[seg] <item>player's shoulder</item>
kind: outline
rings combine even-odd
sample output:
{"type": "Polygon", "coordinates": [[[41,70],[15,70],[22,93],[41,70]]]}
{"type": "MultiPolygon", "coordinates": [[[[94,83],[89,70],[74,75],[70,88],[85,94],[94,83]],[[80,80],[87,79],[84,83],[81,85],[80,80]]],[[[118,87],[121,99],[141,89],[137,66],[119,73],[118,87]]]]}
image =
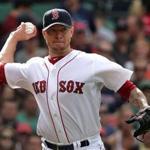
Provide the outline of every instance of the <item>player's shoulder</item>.
{"type": "Polygon", "coordinates": [[[39,64],[44,62],[44,58],[40,57],[33,57],[26,62],[28,64],[39,64]]]}
{"type": "Polygon", "coordinates": [[[79,57],[81,57],[83,59],[91,60],[92,61],[96,61],[96,60],[100,61],[109,60],[107,58],[101,55],[94,53],[90,53],[82,52],[81,50],[79,57]]]}
{"type": "Polygon", "coordinates": [[[42,67],[44,63],[44,58],[40,57],[34,57],[30,59],[26,62],[26,64],[29,68],[33,68],[34,69],[41,66],[42,67]]]}

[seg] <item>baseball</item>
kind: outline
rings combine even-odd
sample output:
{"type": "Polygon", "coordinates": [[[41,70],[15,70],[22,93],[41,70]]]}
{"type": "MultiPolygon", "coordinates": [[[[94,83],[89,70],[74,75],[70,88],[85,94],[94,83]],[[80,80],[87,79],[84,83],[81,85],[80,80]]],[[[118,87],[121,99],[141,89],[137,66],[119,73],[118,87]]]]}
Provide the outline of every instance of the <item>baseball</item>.
{"type": "Polygon", "coordinates": [[[25,25],[25,31],[27,34],[31,34],[34,33],[34,32],[36,29],[35,25],[34,25],[30,22],[26,22],[25,25]]]}

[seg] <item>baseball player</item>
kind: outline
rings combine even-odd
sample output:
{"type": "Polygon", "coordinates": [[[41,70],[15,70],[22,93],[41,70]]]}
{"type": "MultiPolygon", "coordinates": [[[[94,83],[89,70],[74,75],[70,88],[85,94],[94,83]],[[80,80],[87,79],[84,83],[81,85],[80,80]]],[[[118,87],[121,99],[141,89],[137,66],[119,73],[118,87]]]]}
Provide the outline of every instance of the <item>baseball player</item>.
{"type": "MultiPolygon", "coordinates": [[[[12,63],[17,43],[23,40],[27,40],[35,36],[36,32],[26,35],[23,22],[15,31],[11,33],[4,46],[1,52],[0,65],[0,84],[7,83],[12,88],[23,88],[31,92],[34,96],[40,109],[40,113],[37,128],[37,134],[42,137],[42,146],[43,150],[103,150],[105,149],[99,133],[100,121],[99,113],[101,101],[101,94],[100,92],[103,86],[105,86],[118,93],[132,104],[139,108],[143,112],[145,113],[141,118],[149,116],[149,107],[145,97],[143,94],[130,80],[132,72],[126,69],[102,56],[95,54],[88,54],[71,48],[70,43],[73,33],[74,28],[70,14],[65,9],[53,9],[46,12],[43,17],[43,28],[42,33],[48,48],[49,55],[44,58],[36,57],[32,58],[23,64],[17,63],[12,63]]],[[[134,122],[136,119],[131,118],[128,123],[134,122]]],[[[149,124],[149,122],[145,121],[145,123],[149,124]]]]}

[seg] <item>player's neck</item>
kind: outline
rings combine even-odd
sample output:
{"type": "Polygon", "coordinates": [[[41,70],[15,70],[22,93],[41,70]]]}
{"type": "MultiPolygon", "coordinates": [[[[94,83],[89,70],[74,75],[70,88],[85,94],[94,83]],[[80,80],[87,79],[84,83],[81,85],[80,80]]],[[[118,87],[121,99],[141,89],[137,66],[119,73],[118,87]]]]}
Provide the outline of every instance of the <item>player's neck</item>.
{"type": "Polygon", "coordinates": [[[56,57],[63,57],[69,54],[72,50],[72,48],[68,48],[67,50],[61,51],[58,52],[54,50],[50,50],[49,53],[49,58],[56,57]]]}
{"type": "Polygon", "coordinates": [[[53,53],[50,53],[48,57],[48,58],[50,62],[50,63],[54,64],[67,55],[72,51],[71,47],[70,50],[66,51],[65,52],[65,53],[58,54],[57,52],[57,54],[53,53]]]}
{"type": "Polygon", "coordinates": [[[50,57],[48,58],[51,64],[52,62],[53,66],[54,64],[64,57],[65,56],[58,56],[60,57],[56,56],[58,57],[50,57]]]}

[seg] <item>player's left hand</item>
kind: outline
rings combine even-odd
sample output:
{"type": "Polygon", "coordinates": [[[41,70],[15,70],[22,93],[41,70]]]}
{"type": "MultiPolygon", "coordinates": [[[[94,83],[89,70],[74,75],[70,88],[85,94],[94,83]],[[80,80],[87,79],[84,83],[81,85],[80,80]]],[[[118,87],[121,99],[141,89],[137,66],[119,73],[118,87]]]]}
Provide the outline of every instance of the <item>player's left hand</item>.
{"type": "Polygon", "coordinates": [[[126,123],[130,124],[136,122],[139,124],[139,128],[135,130],[134,134],[134,138],[135,136],[139,141],[143,142],[143,140],[141,140],[137,137],[139,136],[143,136],[144,138],[144,135],[150,131],[150,106],[141,110],[133,116],[126,121],[126,123]]]}

